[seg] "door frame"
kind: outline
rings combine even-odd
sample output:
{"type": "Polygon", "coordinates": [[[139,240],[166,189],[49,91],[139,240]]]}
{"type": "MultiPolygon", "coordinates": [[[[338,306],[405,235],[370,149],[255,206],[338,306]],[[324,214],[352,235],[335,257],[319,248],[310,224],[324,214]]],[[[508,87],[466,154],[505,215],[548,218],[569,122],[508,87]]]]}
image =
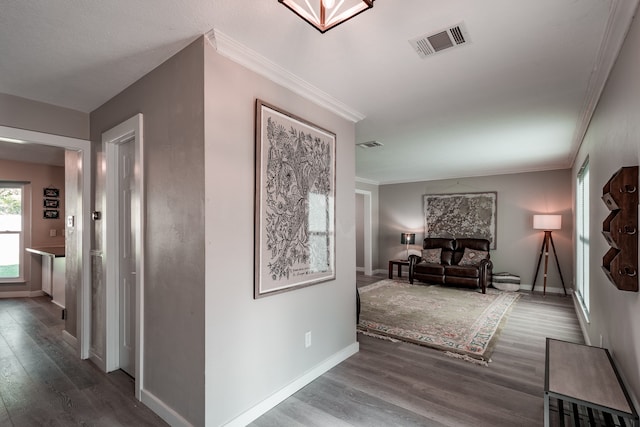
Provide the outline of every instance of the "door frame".
{"type": "Polygon", "coordinates": [[[76,299],[77,311],[77,327],[76,336],[78,356],[82,359],[88,359],[91,335],[91,226],[90,215],[91,209],[92,149],[90,140],[86,140],[3,126],[0,126],[0,137],[8,138],[61,148],[78,152],[82,162],[79,168],[81,172],[79,185],[81,192],[78,196],[81,200],[82,209],[78,213],[74,226],[78,232],[75,234],[77,246],[80,250],[82,271],[81,276],[81,283],[77,291],[76,299]]]}
{"type": "Polygon", "coordinates": [[[102,141],[106,153],[105,164],[106,197],[105,208],[105,220],[103,224],[103,233],[105,244],[104,252],[106,261],[106,297],[105,301],[106,327],[105,368],[107,372],[119,369],[119,291],[118,280],[120,237],[118,232],[119,228],[118,165],[119,160],[118,155],[119,145],[134,139],[134,179],[135,195],[132,202],[132,225],[135,231],[136,279],[135,352],[135,396],[140,401],[143,384],[143,377],[144,299],[144,183],[143,138],[143,115],[140,113],[102,134],[102,141]]]}
{"type": "Polygon", "coordinates": [[[369,191],[356,189],[354,193],[364,195],[364,216],[363,220],[364,222],[363,226],[364,232],[364,274],[369,276],[373,275],[372,264],[372,193],[369,191]]]}

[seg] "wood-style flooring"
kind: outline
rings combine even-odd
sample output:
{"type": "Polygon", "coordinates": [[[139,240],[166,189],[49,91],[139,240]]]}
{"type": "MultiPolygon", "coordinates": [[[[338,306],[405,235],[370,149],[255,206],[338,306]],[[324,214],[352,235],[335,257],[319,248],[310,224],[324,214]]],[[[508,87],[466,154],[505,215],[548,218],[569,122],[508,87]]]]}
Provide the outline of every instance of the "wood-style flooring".
{"type": "Polygon", "coordinates": [[[165,422],[144,405],[134,398],[134,380],[121,371],[105,374],[89,361],[80,360],[75,351],[62,338],[63,322],[60,318],[60,308],[50,302],[48,297],[0,299],[0,426],[30,427],[35,426],[101,426],[108,427],[131,426],[167,426],[165,422]]]}
{"type": "MultiPolygon", "coordinates": [[[[448,357],[439,351],[407,343],[386,341],[359,334],[360,352],[324,374],[254,422],[252,427],[289,426],[508,426],[527,426],[538,427],[543,425],[543,397],[546,337],[582,343],[583,339],[573,306],[571,297],[524,293],[513,309],[500,336],[488,368],[448,357]]],[[[384,276],[369,278],[358,275],[358,285],[375,282],[384,276]]]]}
{"type": "MultiPolygon", "coordinates": [[[[395,343],[359,335],[360,352],[311,383],[254,422],[253,427],[285,426],[541,426],[543,418],[544,349],[546,336],[582,343],[582,337],[570,297],[532,295],[525,292],[513,309],[492,356],[493,362],[485,367],[450,358],[438,351],[400,342],[395,343]]],[[[78,360],[76,353],[62,338],[63,322],[60,318],[60,310],[46,297],[33,298],[0,299],[0,426],[165,426],[164,422],[134,398],[134,381],[120,370],[106,375],[90,362],[78,360]]],[[[357,276],[359,285],[370,283],[385,277],[357,276]]]]}

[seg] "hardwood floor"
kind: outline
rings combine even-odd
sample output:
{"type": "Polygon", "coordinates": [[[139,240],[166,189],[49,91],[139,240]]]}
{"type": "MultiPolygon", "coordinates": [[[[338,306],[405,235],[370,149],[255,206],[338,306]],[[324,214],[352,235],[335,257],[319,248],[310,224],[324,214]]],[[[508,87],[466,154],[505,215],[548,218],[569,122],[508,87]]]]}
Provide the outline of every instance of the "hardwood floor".
{"type": "MultiPolygon", "coordinates": [[[[489,368],[450,358],[438,351],[400,342],[394,343],[358,334],[360,352],[305,387],[253,423],[253,427],[286,426],[542,426],[545,336],[582,343],[582,337],[571,299],[567,297],[524,294],[516,304],[499,339],[489,368]]],[[[121,371],[104,374],[90,362],[78,360],[73,349],[61,339],[63,325],[58,308],[45,297],[0,300],[0,426],[26,427],[47,425],[58,426],[82,425],[93,426],[162,426],[166,424],[133,396],[133,380],[121,371]]],[[[375,282],[385,276],[365,277],[358,276],[359,285],[375,282]]]]}
{"type": "MultiPolygon", "coordinates": [[[[502,332],[488,368],[451,358],[438,351],[406,343],[385,341],[359,334],[360,352],[334,368],[299,391],[253,423],[253,427],[285,426],[541,426],[543,422],[543,402],[545,338],[549,337],[582,343],[583,339],[570,297],[524,293],[513,309],[502,332]]],[[[376,281],[358,276],[359,285],[376,281]]]]}
{"type": "Polygon", "coordinates": [[[105,374],[88,361],[79,360],[73,349],[62,339],[63,322],[60,318],[60,309],[52,303],[48,297],[0,299],[0,426],[30,427],[35,426],[103,426],[107,427],[128,426],[166,426],[167,424],[144,405],[135,399],[133,379],[121,371],[105,374]]]}

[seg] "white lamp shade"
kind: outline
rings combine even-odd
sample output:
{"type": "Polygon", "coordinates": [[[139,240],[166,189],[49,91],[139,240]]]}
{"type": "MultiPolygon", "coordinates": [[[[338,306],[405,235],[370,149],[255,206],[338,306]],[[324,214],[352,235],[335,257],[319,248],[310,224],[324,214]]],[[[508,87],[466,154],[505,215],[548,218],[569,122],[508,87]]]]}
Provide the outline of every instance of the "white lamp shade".
{"type": "Polygon", "coordinates": [[[533,220],[533,228],[541,230],[557,230],[561,229],[561,215],[534,215],[533,220]]]}

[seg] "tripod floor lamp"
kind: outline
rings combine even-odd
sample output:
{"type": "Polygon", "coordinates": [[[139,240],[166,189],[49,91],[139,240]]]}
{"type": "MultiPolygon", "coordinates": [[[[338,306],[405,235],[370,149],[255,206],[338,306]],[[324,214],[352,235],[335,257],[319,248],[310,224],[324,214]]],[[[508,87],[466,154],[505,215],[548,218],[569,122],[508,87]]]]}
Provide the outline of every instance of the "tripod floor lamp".
{"type": "Polygon", "coordinates": [[[539,230],[544,230],[544,236],[539,256],[532,288],[532,293],[535,287],[541,262],[543,255],[545,260],[544,267],[544,273],[543,296],[546,292],[549,251],[549,245],[551,244],[555,258],[556,263],[565,295],[567,294],[558,259],[552,236],[552,230],[557,230],[561,229],[561,215],[534,215],[533,224],[533,228],[539,230]]]}

